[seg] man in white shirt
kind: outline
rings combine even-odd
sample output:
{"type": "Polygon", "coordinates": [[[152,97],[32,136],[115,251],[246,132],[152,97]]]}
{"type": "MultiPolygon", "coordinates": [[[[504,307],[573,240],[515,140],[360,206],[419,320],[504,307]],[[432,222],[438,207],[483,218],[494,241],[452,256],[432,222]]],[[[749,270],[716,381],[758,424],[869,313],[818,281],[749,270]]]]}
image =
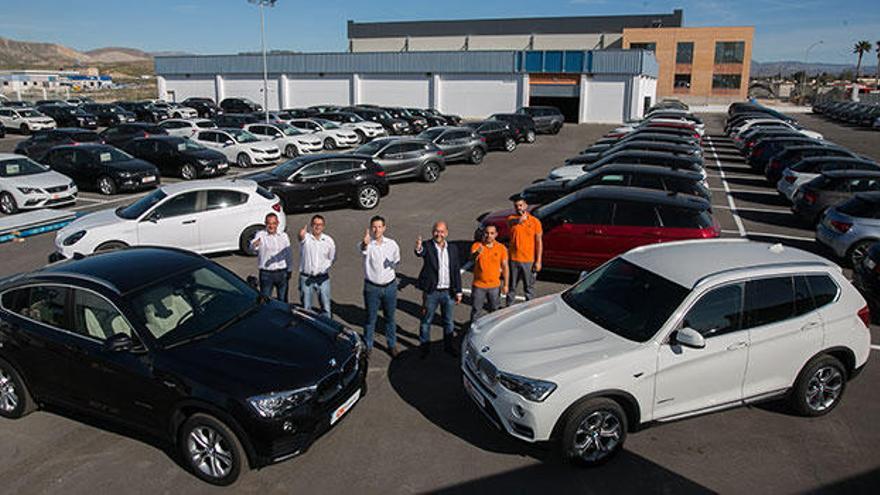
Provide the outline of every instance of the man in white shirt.
{"type": "Polygon", "coordinates": [[[336,248],[334,240],[324,232],[325,226],[325,218],[321,215],[314,215],[310,220],[311,232],[308,232],[308,226],[303,227],[299,232],[300,248],[300,262],[299,289],[301,303],[305,309],[311,309],[314,295],[318,297],[322,312],[327,318],[332,318],[331,309],[331,291],[329,271],[335,259],[336,253],[336,248]]]}
{"type": "Polygon", "coordinates": [[[395,271],[400,262],[400,253],[398,244],[394,240],[384,237],[386,223],[384,218],[380,216],[374,216],[371,220],[370,224],[360,245],[361,252],[364,257],[365,279],[363,292],[367,314],[367,319],[364,325],[364,339],[368,352],[372,349],[375,327],[377,322],[379,306],[382,306],[385,322],[385,333],[388,351],[392,358],[397,357],[399,353],[396,343],[396,328],[395,315],[398,285],[395,271]]]}
{"type": "Polygon", "coordinates": [[[251,249],[257,253],[258,259],[260,290],[261,294],[271,298],[273,289],[275,289],[277,299],[284,302],[288,302],[288,284],[292,268],[292,256],[289,236],[284,232],[278,232],[279,221],[276,213],[269,213],[265,218],[266,229],[258,232],[250,242],[251,249]]]}

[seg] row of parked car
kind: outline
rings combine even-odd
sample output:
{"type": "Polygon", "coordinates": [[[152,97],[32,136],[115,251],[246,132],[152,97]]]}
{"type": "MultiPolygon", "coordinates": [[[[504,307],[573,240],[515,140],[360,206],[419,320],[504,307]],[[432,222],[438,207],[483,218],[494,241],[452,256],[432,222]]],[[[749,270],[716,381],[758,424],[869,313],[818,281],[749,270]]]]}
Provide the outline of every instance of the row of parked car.
{"type": "Polygon", "coordinates": [[[812,107],[812,112],[836,121],[858,126],[872,128],[876,130],[880,130],[880,105],[876,104],[826,99],[815,102],[812,107]]]}
{"type": "MultiPolygon", "coordinates": [[[[590,270],[623,252],[641,245],[675,240],[712,238],[720,236],[720,226],[711,214],[711,194],[707,186],[701,144],[704,124],[681,103],[675,100],[662,102],[647,112],[644,119],[612,130],[606,136],[551,171],[546,178],[539,179],[510,198],[523,198],[530,206],[532,213],[543,223],[543,265],[549,268],[573,270],[590,270]]],[[[506,218],[513,212],[507,210],[483,214],[479,219],[478,233],[488,225],[494,225],[503,241],[508,241],[509,231],[506,218]]]]}

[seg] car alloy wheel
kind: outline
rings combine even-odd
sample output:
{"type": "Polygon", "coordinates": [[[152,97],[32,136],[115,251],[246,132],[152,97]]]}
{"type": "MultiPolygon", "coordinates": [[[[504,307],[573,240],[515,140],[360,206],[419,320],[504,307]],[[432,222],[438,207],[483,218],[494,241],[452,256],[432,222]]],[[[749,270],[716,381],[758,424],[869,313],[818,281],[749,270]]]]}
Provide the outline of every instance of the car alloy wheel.
{"type": "Polygon", "coordinates": [[[228,477],[233,467],[234,454],[224,436],[209,425],[201,425],[191,430],[187,438],[187,448],[192,465],[208,478],[221,479],[228,477]]]}
{"type": "Polygon", "coordinates": [[[20,395],[16,387],[11,375],[8,371],[0,367],[0,411],[10,416],[19,407],[20,401],[20,395]]]}
{"type": "Polygon", "coordinates": [[[844,378],[841,372],[835,366],[823,366],[816,370],[808,382],[806,390],[806,403],[814,412],[822,412],[834,406],[840,397],[843,388],[844,378]]]}
{"type": "Polygon", "coordinates": [[[251,165],[251,161],[249,156],[245,153],[240,153],[236,159],[236,163],[239,167],[244,168],[249,168],[251,165]]]}
{"type": "Polygon", "coordinates": [[[479,148],[474,148],[471,153],[471,160],[470,160],[472,164],[477,165],[482,162],[484,156],[484,152],[479,148]]]}
{"type": "Polygon", "coordinates": [[[526,135],[526,141],[527,143],[531,143],[535,142],[536,138],[536,136],[535,131],[529,130],[526,135]]]}
{"type": "Polygon", "coordinates": [[[516,141],[512,138],[507,138],[505,142],[505,150],[508,152],[513,152],[516,148],[516,141]]]}
{"type": "Polygon", "coordinates": [[[358,144],[363,144],[367,142],[367,138],[365,134],[360,130],[355,130],[355,134],[357,135],[358,139],[358,144]]]}
{"type": "Polygon", "coordinates": [[[196,178],[198,174],[194,166],[190,164],[186,164],[181,167],[181,177],[185,180],[192,180],[196,178]]]}
{"type": "Polygon", "coordinates": [[[295,145],[287,145],[285,149],[285,156],[289,158],[294,158],[298,156],[298,151],[295,145]]]}
{"type": "Polygon", "coordinates": [[[620,441],[622,425],[619,418],[613,412],[604,410],[597,410],[584,418],[579,425],[575,434],[572,449],[582,460],[588,463],[595,463],[601,461],[610,454],[614,452],[620,441]]]}
{"type": "Polygon", "coordinates": [[[438,180],[439,176],[439,166],[433,162],[426,164],[422,173],[422,178],[425,182],[432,183],[438,180]]]}
{"type": "Polygon", "coordinates": [[[20,127],[20,132],[22,135],[26,135],[30,133],[30,130],[27,124],[22,124],[20,127]]]}
{"type": "Polygon", "coordinates": [[[113,195],[116,191],[116,187],[115,183],[112,178],[104,176],[104,177],[99,178],[97,188],[100,193],[104,195],[113,195]]]}
{"type": "Polygon", "coordinates": [[[324,141],[324,148],[328,150],[333,150],[337,147],[333,139],[328,137],[324,141]]]}
{"type": "Polygon", "coordinates": [[[378,189],[370,185],[363,186],[359,189],[357,198],[358,206],[362,209],[372,209],[378,204],[380,195],[378,189]]]}
{"type": "Polygon", "coordinates": [[[849,261],[851,262],[851,266],[855,267],[862,263],[870,248],[874,241],[862,241],[857,244],[851,248],[849,256],[849,261]]]}
{"type": "Polygon", "coordinates": [[[18,211],[18,207],[14,198],[10,193],[6,192],[0,194],[0,210],[3,214],[10,215],[14,214],[18,211]]]}

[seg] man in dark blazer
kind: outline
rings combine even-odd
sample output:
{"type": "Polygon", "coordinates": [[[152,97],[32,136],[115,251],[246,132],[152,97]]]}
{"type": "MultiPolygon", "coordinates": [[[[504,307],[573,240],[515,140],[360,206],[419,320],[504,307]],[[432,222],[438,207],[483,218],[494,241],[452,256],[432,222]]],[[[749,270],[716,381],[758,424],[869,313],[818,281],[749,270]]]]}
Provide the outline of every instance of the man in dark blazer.
{"type": "Polygon", "coordinates": [[[424,242],[419,235],[415,247],[415,254],[424,260],[416,285],[423,292],[422,317],[420,331],[420,350],[423,358],[429,354],[430,328],[435,313],[439,305],[443,321],[444,351],[454,357],[457,355],[453,342],[454,316],[454,306],[462,301],[462,288],[460,271],[461,265],[457,250],[447,244],[448,228],[446,222],[438,221],[433,225],[432,239],[424,242]]]}

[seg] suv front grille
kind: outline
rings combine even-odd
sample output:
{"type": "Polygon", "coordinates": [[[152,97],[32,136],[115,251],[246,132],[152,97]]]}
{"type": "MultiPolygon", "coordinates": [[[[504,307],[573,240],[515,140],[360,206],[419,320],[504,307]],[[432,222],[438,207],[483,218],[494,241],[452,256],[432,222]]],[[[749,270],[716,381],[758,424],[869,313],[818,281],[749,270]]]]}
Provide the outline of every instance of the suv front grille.
{"type": "Polygon", "coordinates": [[[62,192],[68,189],[68,186],[64,185],[66,186],[60,186],[48,188],[44,188],[47,193],[57,193],[62,192]]]}
{"type": "Polygon", "coordinates": [[[332,372],[318,383],[317,391],[316,395],[318,403],[325,403],[334,400],[340,392],[344,390],[358,375],[359,365],[356,355],[352,355],[340,368],[332,372]]]}

